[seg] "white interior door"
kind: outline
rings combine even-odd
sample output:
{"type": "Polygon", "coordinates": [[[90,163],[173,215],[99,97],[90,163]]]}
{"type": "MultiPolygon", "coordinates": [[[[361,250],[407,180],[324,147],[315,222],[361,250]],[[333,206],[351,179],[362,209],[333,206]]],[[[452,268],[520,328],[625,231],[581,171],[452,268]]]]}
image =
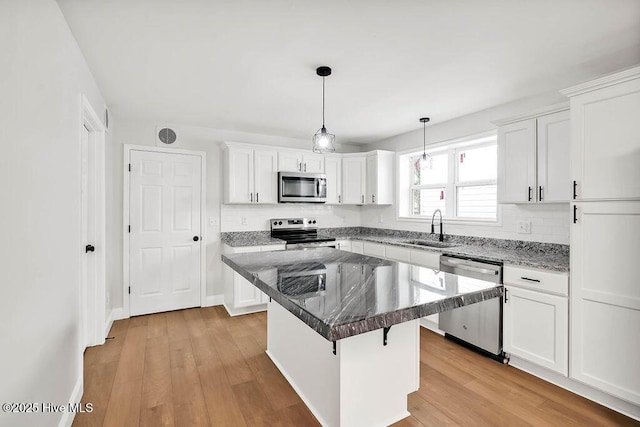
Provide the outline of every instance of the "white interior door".
{"type": "Polygon", "coordinates": [[[130,155],[131,168],[130,177],[130,250],[129,255],[130,283],[130,315],[137,315],[200,306],[201,260],[201,203],[202,167],[201,158],[197,155],[131,150],[130,155]]]}
{"type": "Polygon", "coordinates": [[[96,268],[95,261],[95,208],[95,181],[93,172],[95,171],[94,152],[95,152],[89,129],[84,125],[81,130],[81,239],[84,246],[81,264],[81,321],[82,347],[85,348],[93,345],[93,331],[94,327],[92,323],[95,313],[96,268]]]}

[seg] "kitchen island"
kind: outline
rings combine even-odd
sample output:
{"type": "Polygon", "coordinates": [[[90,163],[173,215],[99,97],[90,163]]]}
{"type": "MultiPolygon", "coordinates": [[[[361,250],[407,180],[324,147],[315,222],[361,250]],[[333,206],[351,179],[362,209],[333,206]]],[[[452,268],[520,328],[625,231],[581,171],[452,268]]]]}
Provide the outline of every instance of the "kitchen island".
{"type": "Polygon", "coordinates": [[[419,319],[424,316],[502,296],[502,286],[489,282],[436,271],[432,269],[326,248],[312,250],[280,251],[227,255],[222,256],[222,261],[269,296],[267,328],[267,353],[321,423],[328,426],[359,426],[388,425],[407,416],[407,395],[419,388],[419,319]]]}

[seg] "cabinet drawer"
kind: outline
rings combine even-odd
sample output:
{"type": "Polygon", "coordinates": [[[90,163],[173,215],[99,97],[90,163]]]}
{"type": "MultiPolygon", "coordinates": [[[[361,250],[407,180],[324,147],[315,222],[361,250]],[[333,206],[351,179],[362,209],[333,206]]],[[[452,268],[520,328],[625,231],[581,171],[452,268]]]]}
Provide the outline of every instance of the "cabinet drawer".
{"type": "Polygon", "coordinates": [[[390,259],[402,262],[409,263],[410,261],[410,250],[406,248],[395,246],[389,246],[391,245],[385,247],[386,253],[386,257],[390,259]]]}
{"type": "Polygon", "coordinates": [[[568,274],[553,272],[542,270],[515,267],[506,265],[503,271],[503,283],[513,285],[564,296],[568,296],[568,274]]]}
{"type": "Polygon", "coordinates": [[[351,252],[362,254],[363,252],[363,242],[361,241],[352,241],[351,244],[351,252]]]}
{"type": "Polygon", "coordinates": [[[438,252],[427,251],[417,250],[410,250],[410,263],[413,264],[431,268],[435,269],[439,269],[440,261],[440,253],[438,252]]]}
{"type": "Polygon", "coordinates": [[[276,244],[278,245],[274,245],[262,246],[260,247],[260,251],[268,251],[285,250],[285,245],[283,244],[276,244]]]}
{"type": "Polygon", "coordinates": [[[385,258],[385,246],[381,244],[369,242],[364,242],[363,245],[363,253],[366,255],[385,258]]]}

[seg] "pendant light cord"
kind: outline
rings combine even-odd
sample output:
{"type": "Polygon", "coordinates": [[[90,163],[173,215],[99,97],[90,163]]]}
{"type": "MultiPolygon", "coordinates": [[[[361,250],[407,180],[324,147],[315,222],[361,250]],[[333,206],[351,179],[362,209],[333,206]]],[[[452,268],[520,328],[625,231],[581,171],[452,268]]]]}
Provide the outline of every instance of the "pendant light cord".
{"type": "Polygon", "coordinates": [[[326,127],[325,126],[325,77],[323,76],[322,99],[322,128],[326,127]]]}
{"type": "Polygon", "coordinates": [[[426,122],[423,122],[423,158],[426,154],[426,122]]]}

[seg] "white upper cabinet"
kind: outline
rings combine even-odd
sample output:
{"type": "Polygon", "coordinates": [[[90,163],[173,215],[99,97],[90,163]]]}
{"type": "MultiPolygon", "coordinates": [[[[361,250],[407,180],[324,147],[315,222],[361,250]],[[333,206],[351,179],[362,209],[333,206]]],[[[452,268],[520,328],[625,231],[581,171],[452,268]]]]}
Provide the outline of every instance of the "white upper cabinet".
{"type": "Polygon", "coordinates": [[[572,176],[576,186],[576,200],[595,200],[640,199],[640,66],[626,73],[619,73],[617,78],[623,81],[613,85],[606,79],[568,89],[562,93],[571,96],[571,116],[572,130],[571,159],[572,176]]]}
{"type": "Polygon", "coordinates": [[[302,153],[293,151],[279,151],[278,154],[278,171],[287,172],[298,172],[302,171],[302,153]]]}
{"type": "Polygon", "coordinates": [[[274,204],[278,202],[277,181],[277,164],[278,166],[277,152],[273,150],[254,150],[254,175],[255,203],[268,204],[274,204]]]}
{"type": "Polygon", "coordinates": [[[340,155],[325,155],[325,172],[327,180],[327,204],[342,204],[342,159],[340,155]]]}
{"type": "Polygon", "coordinates": [[[253,158],[254,150],[250,148],[238,147],[229,147],[225,149],[225,164],[224,162],[225,176],[224,195],[225,203],[251,203],[254,189],[254,171],[253,158]]]}
{"type": "Polygon", "coordinates": [[[303,172],[314,173],[325,173],[325,158],[323,155],[311,153],[303,153],[303,172]]]}
{"type": "Polygon", "coordinates": [[[499,158],[498,169],[498,203],[527,203],[534,202],[536,150],[535,145],[536,121],[532,119],[506,125],[499,128],[498,135],[498,154],[499,158]]]}
{"type": "Polygon", "coordinates": [[[325,173],[324,156],[319,154],[291,151],[280,151],[278,154],[278,171],[289,172],[325,173]]]}
{"type": "Polygon", "coordinates": [[[364,204],[366,195],[366,155],[345,155],[342,160],[342,188],[343,204],[364,204]]]}
{"type": "Polygon", "coordinates": [[[367,155],[366,160],[366,191],[365,204],[389,205],[393,203],[394,166],[393,168],[395,153],[378,150],[367,155]]]}
{"type": "Polygon", "coordinates": [[[265,149],[259,150],[244,146],[225,146],[224,172],[225,177],[224,188],[224,203],[232,204],[236,203],[241,204],[249,203],[272,204],[277,203],[277,151],[265,149]]]}
{"type": "Polygon", "coordinates": [[[556,111],[556,112],[507,123],[498,128],[498,203],[556,203],[569,201],[571,187],[569,170],[570,166],[570,118],[567,110],[556,111]]]}
{"type": "Polygon", "coordinates": [[[537,200],[550,203],[555,202],[567,202],[571,200],[570,147],[571,135],[570,122],[570,114],[568,110],[539,117],[537,121],[537,200]]]}

